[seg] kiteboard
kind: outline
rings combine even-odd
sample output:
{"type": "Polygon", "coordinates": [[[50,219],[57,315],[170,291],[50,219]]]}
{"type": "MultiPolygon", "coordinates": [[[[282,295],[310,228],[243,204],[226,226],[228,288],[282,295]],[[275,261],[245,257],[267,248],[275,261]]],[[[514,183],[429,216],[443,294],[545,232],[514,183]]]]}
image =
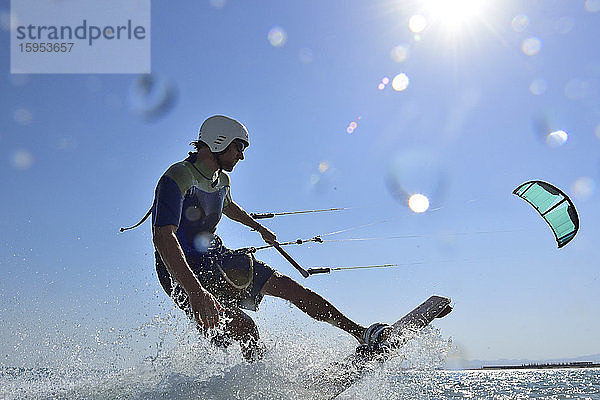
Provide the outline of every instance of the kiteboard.
{"type": "Polygon", "coordinates": [[[335,398],[351,386],[363,376],[380,365],[387,360],[398,355],[397,350],[410,340],[422,329],[429,325],[434,319],[445,317],[452,309],[449,298],[434,295],[397,321],[392,325],[393,329],[388,339],[382,345],[380,351],[370,351],[364,346],[359,346],[355,352],[341,361],[331,364],[326,371],[315,379],[315,384],[328,392],[330,400],[335,398]]]}

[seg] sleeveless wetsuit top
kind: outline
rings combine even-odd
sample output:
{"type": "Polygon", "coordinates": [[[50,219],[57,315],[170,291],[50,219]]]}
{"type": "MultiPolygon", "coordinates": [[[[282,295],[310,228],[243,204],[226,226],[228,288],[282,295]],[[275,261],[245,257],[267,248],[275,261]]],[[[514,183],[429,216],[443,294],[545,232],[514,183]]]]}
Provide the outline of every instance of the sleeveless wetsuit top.
{"type": "Polygon", "coordinates": [[[192,154],[185,160],[171,166],[160,179],[156,188],[152,211],[152,227],[174,225],[178,227],[176,235],[186,256],[199,256],[209,247],[212,236],[221,217],[223,208],[231,203],[229,176],[223,171],[212,173],[203,163],[196,159],[196,155],[192,154]]]}

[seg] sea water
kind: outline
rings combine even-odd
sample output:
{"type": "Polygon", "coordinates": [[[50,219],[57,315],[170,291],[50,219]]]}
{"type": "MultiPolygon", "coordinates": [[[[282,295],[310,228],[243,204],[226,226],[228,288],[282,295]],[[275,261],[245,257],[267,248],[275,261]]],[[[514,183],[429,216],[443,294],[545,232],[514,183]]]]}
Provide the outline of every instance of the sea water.
{"type": "Polygon", "coordinates": [[[519,399],[600,399],[600,369],[554,369],[489,371],[477,370],[464,370],[460,371],[442,370],[413,369],[402,371],[387,371],[379,376],[373,376],[360,382],[337,398],[342,399],[369,398],[376,399],[519,399]]]}
{"type": "MultiPolygon", "coordinates": [[[[286,377],[263,364],[250,365],[239,365],[225,370],[209,378],[174,371],[156,374],[155,370],[138,368],[113,374],[100,371],[80,371],[69,374],[46,370],[1,371],[1,399],[217,399],[327,399],[332,397],[327,392],[302,386],[298,380],[286,377]]],[[[398,370],[386,368],[382,371],[374,371],[339,396],[338,399],[594,399],[600,399],[600,369],[517,370],[493,371],[461,371],[418,369],[398,370]]]]}
{"type": "MultiPolygon", "coordinates": [[[[14,357],[0,365],[0,399],[266,399],[329,399],[333,397],[333,389],[318,378],[333,362],[341,360],[353,351],[356,344],[353,339],[334,328],[301,315],[292,307],[266,302],[263,312],[254,314],[268,350],[263,360],[250,364],[244,361],[236,344],[225,350],[214,348],[201,338],[179,310],[173,309],[163,315],[157,315],[145,324],[129,330],[106,330],[97,332],[92,341],[82,343],[73,332],[68,332],[60,344],[53,339],[34,347],[18,347],[22,357],[14,357]]],[[[452,341],[434,327],[428,327],[401,349],[396,357],[383,364],[377,364],[362,378],[340,395],[341,399],[600,399],[600,369],[514,370],[490,371],[445,369],[446,362],[453,349],[452,341]]]]}

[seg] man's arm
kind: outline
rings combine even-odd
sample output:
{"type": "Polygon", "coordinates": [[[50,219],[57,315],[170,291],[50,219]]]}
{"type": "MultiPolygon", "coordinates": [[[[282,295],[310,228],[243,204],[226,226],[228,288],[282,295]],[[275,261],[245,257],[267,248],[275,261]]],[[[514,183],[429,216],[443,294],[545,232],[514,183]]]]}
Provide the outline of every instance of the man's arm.
{"type": "Polygon", "coordinates": [[[177,227],[174,225],[167,225],[154,228],[153,241],[155,246],[172,277],[179,283],[188,295],[193,314],[198,323],[207,328],[213,328],[219,322],[219,311],[221,311],[221,307],[213,295],[204,289],[191,270],[185,258],[183,251],[175,234],[177,227]]]}
{"type": "Polygon", "coordinates": [[[277,239],[275,234],[267,228],[262,225],[255,220],[244,210],[236,203],[232,201],[227,206],[223,208],[223,213],[229,218],[233,220],[241,223],[255,230],[260,233],[263,239],[266,242],[270,244],[278,244],[277,239]]]}

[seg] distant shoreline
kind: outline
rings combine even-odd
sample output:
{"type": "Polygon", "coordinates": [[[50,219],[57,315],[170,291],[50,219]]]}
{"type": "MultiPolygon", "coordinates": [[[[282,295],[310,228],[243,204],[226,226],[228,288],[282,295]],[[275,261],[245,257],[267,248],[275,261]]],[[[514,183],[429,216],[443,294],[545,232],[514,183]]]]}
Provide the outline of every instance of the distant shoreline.
{"type": "Polygon", "coordinates": [[[584,361],[584,362],[553,363],[533,364],[528,364],[508,366],[484,366],[477,370],[496,370],[519,369],[562,369],[569,368],[573,369],[580,368],[600,368],[600,363],[596,363],[584,361]]]}

